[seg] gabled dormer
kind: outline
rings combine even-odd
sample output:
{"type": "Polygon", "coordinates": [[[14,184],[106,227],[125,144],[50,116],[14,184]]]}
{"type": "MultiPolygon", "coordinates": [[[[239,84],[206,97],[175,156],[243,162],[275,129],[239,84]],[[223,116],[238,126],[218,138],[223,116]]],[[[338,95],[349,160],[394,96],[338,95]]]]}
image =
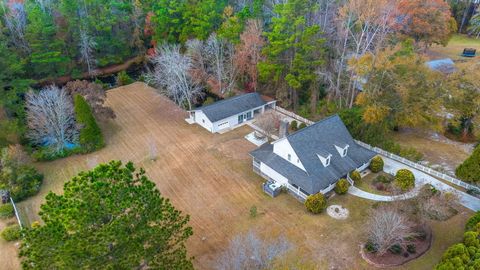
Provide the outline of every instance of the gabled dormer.
{"type": "Polygon", "coordinates": [[[320,152],[322,153],[317,153],[317,155],[324,167],[325,167],[329,166],[331,161],[331,156],[333,156],[329,153],[325,152],[320,152]]]}
{"type": "Polygon", "coordinates": [[[343,157],[347,156],[349,145],[345,143],[343,143],[335,142],[334,145],[340,156],[343,157]]]}

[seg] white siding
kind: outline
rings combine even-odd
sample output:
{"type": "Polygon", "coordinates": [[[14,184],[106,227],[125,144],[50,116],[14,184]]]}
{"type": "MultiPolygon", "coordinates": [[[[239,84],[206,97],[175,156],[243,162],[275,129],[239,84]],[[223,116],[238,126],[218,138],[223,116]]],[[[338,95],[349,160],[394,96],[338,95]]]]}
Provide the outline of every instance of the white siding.
{"type": "Polygon", "coordinates": [[[305,171],[306,171],[303,165],[296,154],[294,150],[290,144],[287,138],[285,138],[277,141],[273,143],[273,152],[284,159],[288,161],[299,168],[305,171]],[[290,155],[290,160],[288,159],[288,155],[290,155]]]}
{"type": "Polygon", "coordinates": [[[201,111],[195,111],[195,122],[211,132],[215,132],[212,130],[213,126],[212,124],[205,114],[201,111]]]}
{"type": "Polygon", "coordinates": [[[260,170],[261,172],[277,182],[278,183],[284,185],[288,183],[288,179],[283,176],[268,166],[263,163],[261,163],[260,166],[260,170]]]}
{"type": "Polygon", "coordinates": [[[218,126],[225,122],[229,122],[229,127],[232,128],[233,128],[238,125],[238,115],[234,115],[234,116],[229,117],[218,121],[213,123],[213,132],[217,132],[221,130],[223,128],[219,128],[218,126]]]}

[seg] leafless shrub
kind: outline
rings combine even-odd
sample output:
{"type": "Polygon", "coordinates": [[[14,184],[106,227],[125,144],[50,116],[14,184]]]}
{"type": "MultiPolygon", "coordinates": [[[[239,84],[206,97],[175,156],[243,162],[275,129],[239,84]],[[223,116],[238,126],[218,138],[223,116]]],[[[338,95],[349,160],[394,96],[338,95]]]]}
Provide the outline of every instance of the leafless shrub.
{"type": "Polygon", "coordinates": [[[404,247],[409,243],[408,239],[417,235],[414,230],[415,224],[410,221],[404,214],[402,214],[397,210],[391,207],[380,207],[371,212],[369,221],[366,224],[366,229],[369,242],[374,245],[377,251],[377,255],[381,256],[387,252],[390,247],[397,244],[404,247]]]}
{"type": "Polygon", "coordinates": [[[445,191],[441,192],[437,190],[431,190],[427,185],[424,189],[423,187],[415,200],[418,212],[422,218],[425,218],[437,220],[447,220],[458,212],[459,202],[459,198],[457,194],[453,192],[447,192],[445,191]]]}
{"type": "Polygon", "coordinates": [[[158,157],[158,151],[155,140],[152,138],[151,138],[148,143],[149,153],[149,159],[152,161],[156,161],[158,157]]]}
{"type": "Polygon", "coordinates": [[[218,259],[216,269],[221,270],[242,270],[247,269],[252,270],[269,269],[276,258],[285,254],[292,248],[292,245],[283,237],[278,238],[270,242],[266,242],[258,237],[257,233],[250,231],[243,235],[238,235],[231,241],[229,246],[218,259]]]}
{"type": "Polygon", "coordinates": [[[73,105],[71,99],[64,89],[53,86],[49,86],[36,93],[32,91],[27,93],[26,98],[27,121],[28,129],[27,136],[35,145],[45,145],[52,146],[57,152],[63,150],[68,143],[76,143],[78,139],[78,131],[76,125],[73,105]]]}
{"type": "Polygon", "coordinates": [[[0,168],[9,166],[16,167],[27,164],[30,162],[30,158],[26,152],[24,151],[22,146],[18,144],[14,144],[16,145],[9,145],[9,146],[2,149],[0,153],[0,168]]]}
{"type": "Polygon", "coordinates": [[[94,82],[90,82],[85,80],[76,80],[68,82],[65,86],[65,89],[69,95],[73,97],[76,94],[83,96],[92,109],[93,113],[98,120],[105,121],[109,119],[113,119],[116,117],[114,112],[111,108],[104,105],[106,98],[106,92],[101,85],[94,82]]]}

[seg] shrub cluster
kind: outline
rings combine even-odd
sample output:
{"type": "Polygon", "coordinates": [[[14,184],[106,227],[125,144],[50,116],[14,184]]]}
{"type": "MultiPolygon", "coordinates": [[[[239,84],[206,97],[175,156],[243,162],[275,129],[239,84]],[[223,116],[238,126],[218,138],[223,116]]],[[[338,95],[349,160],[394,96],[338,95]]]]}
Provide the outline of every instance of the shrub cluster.
{"type": "Polygon", "coordinates": [[[471,156],[467,158],[464,162],[457,167],[455,173],[457,177],[463,180],[470,182],[475,182],[480,181],[480,146],[479,144],[474,150],[471,156]]]}
{"type": "Polygon", "coordinates": [[[0,218],[8,218],[13,216],[14,214],[14,209],[12,204],[8,203],[6,204],[4,204],[0,205],[0,218]]]}
{"type": "Polygon", "coordinates": [[[297,128],[302,129],[306,127],[306,124],[302,122],[299,126],[299,127],[297,128]]]}
{"type": "Polygon", "coordinates": [[[297,131],[298,129],[298,122],[295,120],[293,120],[290,124],[290,129],[293,131],[297,131]]]}
{"type": "Polygon", "coordinates": [[[116,77],[116,82],[117,86],[121,86],[130,84],[134,82],[134,81],[124,70],[120,72],[119,72],[116,77]]]}
{"type": "Polygon", "coordinates": [[[361,176],[360,172],[356,171],[358,170],[352,170],[354,171],[350,172],[349,177],[356,183],[360,181],[361,180],[361,176]]]}
{"type": "Polygon", "coordinates": [[[101,131],[94,117],[90,107],[82,95],[75,95],[74,100],[74,104],[76,116],[76,120],[80,127],[79,141],[83,152],[91,152],[99,149],[104,146],[104,139],[101,131]]]}
{"type": "Polygon", "coordinates": [[[415,186],[415,178],[413,174],[410,170],[406,169],[401,169],[397,171],[395,178],[395,185],[397,186],[403,191],[409,190],[415,186]]]}
{"type": "Polygon", "coordinates": [[[19,239],[21,235],[21,230],[19,226],[17,225],[12,225],[7,227],[0,233],[0,234],[3,239],[7,241],[14,241],[19,239]]]}
{"type": "Polygon", "coordinates": [[[349,181],[348,183],[347,179],[341,178],[336,184],[334,189],[337,194],[342,195],[347,193],[349,186],[349,181]]]}
{"type": "Polygon", "coordinates": [[[17,167],[9,167],[8,169],[4,168],[0,171],[0,189],[5,189],[10,191],[10,196],[17,202],[34,195],[37,194],[40,189],[41,185],[43,181],[43,175],[39,173],[34,167],[26,165],[22,165],[17,167]]]}
{"type": "Polygon", "coordinates": [[[377,173],[383,170],[384,164],[384,163],[383,159],[379,156],[374,156],[376,157],[372,158],[370,165],[370,170],[375,173],[377,173]]]}
{"type": "Polygon", "coordinates": [[[322,193],[318,193],[313,195],[308,196],[304,204],[305,204],[306,209],[310,212],[314,214],[318,214],[324,211],[326,207],[326,200],[323,194],[322,193]]]}

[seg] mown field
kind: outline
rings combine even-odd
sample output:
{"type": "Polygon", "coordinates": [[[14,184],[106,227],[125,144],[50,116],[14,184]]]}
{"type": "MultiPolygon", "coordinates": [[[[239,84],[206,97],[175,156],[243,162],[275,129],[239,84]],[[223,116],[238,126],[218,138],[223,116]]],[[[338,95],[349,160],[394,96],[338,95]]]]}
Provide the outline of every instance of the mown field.
{"type": "MultiPolygon", "coordinates": [[[[315,216],[307,213],[302,204],[285,193],[274,199],[261,192],[262,179],[252,172],[249,152],[256,147],[242,137],[252,131],[246,126],[221,135],[211,134],[197,125],[188,125],[184,120],[186,113],[145,85],[140,82],[108,91],[108,103],[118,115],[115,120],[101,126],[105,133],[107,145],[104,149],[88,155],[71,157],[51,162],[36,164],[46,176],[40,194],[19,204],[24,222],[32,222],[39,219],[37,213],[48,191],[61,192],[63,183],[80,171],[87,169],[98,163],[116,159],[135,162],[139,166],[144,167],[163,195],[171,199],[175,206],[191,216],[191,225],[195,232],[188,244],[189,254],[195,257],[194,264],[197,269],[214,269],[217,257],[235,235],[253,229],[266,239],[284,234],[295,247],[287,258],[292,261],[313,265],[315,269],[372,269],[360,258],[359,251],[364,233],[363,228],[373,202],[350,196],[334,196],[328,204],[341,204],[350,210],[350,218],[341,221],[332,219],[326,214],[315,216]],[[156,144],[158,160],[150,161],[149,145],[156,144]],[[254,204],[258,209],[258,217],[250,217],[249,210],[254,204]]],[[[463,209],[458,215],[446,222],[431,222],[434,233],[433,248],[424,256],[397,269],[431,269],[448,246],[462,239],[464,224],[471,212],[463,209]]],[[[14,244],[0,241],[0,269],[18,269],[19,265],[14,244]]]]}

